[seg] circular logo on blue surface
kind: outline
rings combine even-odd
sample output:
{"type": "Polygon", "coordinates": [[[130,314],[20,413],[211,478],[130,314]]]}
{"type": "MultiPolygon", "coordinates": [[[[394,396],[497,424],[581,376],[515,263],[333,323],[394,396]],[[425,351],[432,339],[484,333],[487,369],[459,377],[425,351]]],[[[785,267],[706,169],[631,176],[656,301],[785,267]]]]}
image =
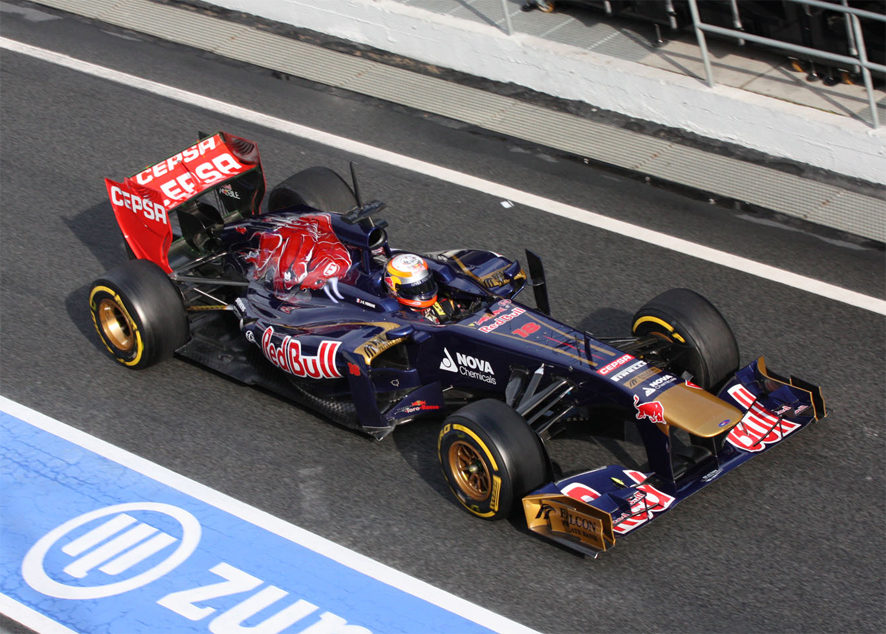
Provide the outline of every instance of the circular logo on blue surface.
{"type": "Polygon", "coordinates": [[[66,522],[51,531],[34,544],[22,560],[22,577],[33,589],[47,596],[66,599],[94,599],[118,595],[151,583],[176,568],[194,552],[202,536],[202,527],[192,514],[178,507],[162,503],[139,502],[120,504],[89,512],[66,522]],[[64,567],[59,573],[53,570],[54,576],[70,582],[64,583],[50,577],[46,569],[46,555],[58,544],[60,552],[54,559],[62,558],[64,567]],[[145,512],[162,515],[144,522],[129,514],[145,517],[145,512]],[[93,579],[103,581],[116,576],[123,579],[109,583],[91,583],[93,579]],[[84,532],[78,529],[93,522],[95,526],[84,532]],[[145,566],[162,557],[159,562],[144,570],[145,566]],[[176,525],[181,530],[162,530],[176,525]],[[179,537],[172,536],[172,532],[180,533],[179,537]],[[104,522],[93,521],[107,517],[104,522]],[[177,543],[177,547],[164,556],[177,543]]]}

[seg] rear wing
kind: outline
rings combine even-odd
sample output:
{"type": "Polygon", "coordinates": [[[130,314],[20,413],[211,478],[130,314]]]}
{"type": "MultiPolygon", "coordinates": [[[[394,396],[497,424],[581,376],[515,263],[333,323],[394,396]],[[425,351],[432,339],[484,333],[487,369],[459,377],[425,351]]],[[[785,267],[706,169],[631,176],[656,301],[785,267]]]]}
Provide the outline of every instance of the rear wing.
{"type": "MultiPolygon", "coordinates": [[[[137,258],[153,261],[168,273],[172,272],[169,262],[169,250],[174,238],[173,225],[176,219],[170,214],[175,211],[193,213],[220,223],[234,214],[237,219],[257,215],[265,187],[258,148],[253,142],[224,132],[219,132],[132,176],[119,183],[105,178],[106,189],[115,215],[128,245],[137,258]],[[218,193],[214,204],[200,203],[199,214],[196,199],[214,191],[218,193]]],[[[179,225],[194,224],[194,219],[179,225]]]]}

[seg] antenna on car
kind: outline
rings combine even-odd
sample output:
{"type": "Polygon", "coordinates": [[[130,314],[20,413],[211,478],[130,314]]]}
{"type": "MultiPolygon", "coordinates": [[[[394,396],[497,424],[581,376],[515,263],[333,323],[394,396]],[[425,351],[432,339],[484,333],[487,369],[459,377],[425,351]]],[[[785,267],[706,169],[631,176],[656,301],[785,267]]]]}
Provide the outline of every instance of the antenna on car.
{"type": "Polygon", "coordinates": [[[354,224],[361,223],[370,227],[378,227],[382,228],[387,226],[387,221],[381,220],[374,222],[370,216],[386,207],[385,203],[377,200],[371,201],[364,205],[360,193],[358,181],[356,175],[356,168],[354,162],[349,162],[354,194],[357,202],[357,206],[347,213],[342,215],[342,220],[349,224],[354,224]]]}
{"type": "Polygon", "coordinates": [[[357,203],[357,208],[362,208],[363,206],[358,182],[356,174],[356,168],[355,164],[352,160],[349,164],[352,179],[353,189],[357,203]]]}

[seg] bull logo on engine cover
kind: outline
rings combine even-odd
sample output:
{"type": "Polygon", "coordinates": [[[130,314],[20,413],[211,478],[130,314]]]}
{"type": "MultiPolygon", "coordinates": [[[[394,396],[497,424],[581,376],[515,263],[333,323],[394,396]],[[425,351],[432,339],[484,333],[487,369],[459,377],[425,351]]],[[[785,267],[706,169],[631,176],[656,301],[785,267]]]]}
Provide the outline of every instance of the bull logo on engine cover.
{"type": "Polygon", "coordinates": [[[329,214],[306,214],[294,219],[277,219],[278,225],[274,230],[260,234],[258,240],[258,248],[246,255],[245,261],[254,265],[253,278],[269,280],[276,292],[290,292],[293,288],[312,289],[322,289],[328,282],[337,288],[338,281],[348,270],[352,262],[346,247],[339,241],[333,229],[329,214]]]}

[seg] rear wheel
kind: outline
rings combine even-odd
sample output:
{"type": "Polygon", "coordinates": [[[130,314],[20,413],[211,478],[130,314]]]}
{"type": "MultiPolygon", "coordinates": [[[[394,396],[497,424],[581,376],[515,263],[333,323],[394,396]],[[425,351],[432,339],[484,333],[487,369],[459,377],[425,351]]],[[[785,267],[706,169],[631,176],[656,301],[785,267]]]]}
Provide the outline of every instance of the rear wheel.
{"type": "Polygon", "coordinates": [[[132,369],[143,369],[171,356],[176,349],[188,341],[189,327],[185,310],[178,290],[159,266],[147,260],[131,260],[108,272],[93,283],[89,297],[90,309],[96,329],[104,345],[116,360],[132,369]]]}
{"type": "Polygon", "coordinates": [[[268,210],[272,212],[298,205],[306,205],[320,211],[345,213],[357,206],[357,199],[348,183],[335,172],[328,168],[319,166],[306,169],[291,176],[273,189],[268,198],[268,210]]]}
{"type": "Polygon", "coordinates": [[[486,399],[469,404],[445,419],[438,438],[438,456],[445,476],[453,493],[466,510],[479,517],[491,520],[507,517],[519,504],[523,496],[538,488],[546,481],[547,461],[540,439],[521,416],[512,408],[500,401],[486,399]]]}
{"type": "Polygon", "coordinates": [[[739,364],[739,352],[737,342],[728,324],[718,310],[707,300],[699,294],[687,289],[671,289],[659,295],[647,303],[634,315],[632,331],[635,336],[654,335],[686,345],[686,350],[671,365],[670,369],[676,373],[689,372],[693,377],[692,381],[707,390],[711,390],[735,372],[739,364]]]}

